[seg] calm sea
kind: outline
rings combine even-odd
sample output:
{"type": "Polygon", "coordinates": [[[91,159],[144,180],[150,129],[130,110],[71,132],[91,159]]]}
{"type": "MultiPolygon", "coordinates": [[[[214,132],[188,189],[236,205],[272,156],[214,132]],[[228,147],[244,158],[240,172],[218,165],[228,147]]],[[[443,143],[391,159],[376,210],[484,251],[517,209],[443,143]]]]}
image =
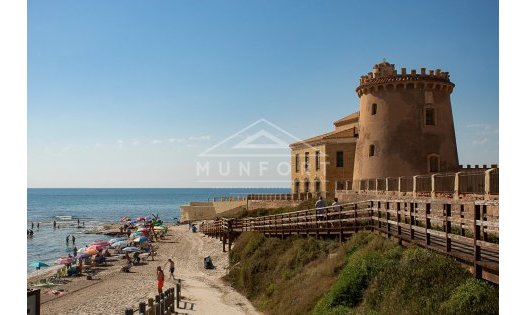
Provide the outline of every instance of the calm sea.
{"type": "MultiPolygon", "coordinates": [[[[27,262],[38,260],[51,264],[59,257],[72,253],[73,245],[70,237],[69,245],[65,243],[67,235],[74,235],[76,239],[76,247],[80,248],[96,239],[110,238],[99,235],[86,233],[86,231],[100,228],[103,223],[118,222],[122,216],[138,217],[157,213],[164,222],[175,222],[179,215],[179,206],[186,204],[191,201],[207,201],[213,197],[226,196],[237,196],[252,193],[287,193],[290,189],[197,189],[175,188],[173,189],[28,189],[27,196],[27,206],[28,230],[33,222],[34,237],[27,239],[27,262]],[[52,224],[53,220],[57,222],[58,228],[54,229],[52,224]],[[81,227],[76,227],[79,220],[81,227]],[[36,228],[39,222],[41,227],[36,228]]],[[[31,267],[27,267],[28,273],[35,270],[31,267]]]]}

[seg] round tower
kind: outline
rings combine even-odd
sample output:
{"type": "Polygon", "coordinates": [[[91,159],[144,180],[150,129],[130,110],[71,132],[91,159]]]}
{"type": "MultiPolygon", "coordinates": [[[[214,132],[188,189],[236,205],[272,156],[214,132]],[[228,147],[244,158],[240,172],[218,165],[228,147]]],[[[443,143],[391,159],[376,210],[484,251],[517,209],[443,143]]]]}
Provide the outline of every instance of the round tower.
{"type": "Polygon", "coordinates": [[[458,157],[450,98],[454,85],[449,79],[449,73],[431,69],[427,74],[425,68],[421,68],[419,74],[415,69],[407,73],[405,68],[401,68],[401,74],[397,73],[396,66],[385,61],[375,65],[372,72],[360,78],[360,83],[356,90],[360,100],[359,136],[356,148],[353,181],[368,179],[405,176],[454,171],[458,169],[458,157]]]}

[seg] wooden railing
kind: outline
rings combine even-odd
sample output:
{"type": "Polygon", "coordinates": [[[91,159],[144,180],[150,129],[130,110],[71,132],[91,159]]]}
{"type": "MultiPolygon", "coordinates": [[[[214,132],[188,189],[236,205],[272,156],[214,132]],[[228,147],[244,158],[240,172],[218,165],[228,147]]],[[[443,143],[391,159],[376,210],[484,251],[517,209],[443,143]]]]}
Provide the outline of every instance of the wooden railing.
{"type": "Polygon", "coordinates": [[[155,296],[155,299],[149,298],[147,303],[143,302],[139,303],[138,309],[130,308],[125,309],[125,315],[132,315],[136,312],[141,315],[164,315],[171,314],[175,312],[177,314],[176,308],[179,309],[180,307],[181,293],[181,279],[177,279],[175,288],[170,288],[160,294],[155,296]]]}
{"type": "Polygon", "coordinates": [[[498,203],[491,201],[436,202],[432,203],[418,200],[371,200],[362,202],[350,203],[339,206],[305,210],[280,214],[240,219],[222,219],[201,224],[200,231],[209,236],[220,238],[223,243],[223,250],[230,249],[235,236],[245,231],[258,231],[266,236],[283,238],[293,235],[311,235],[317,237],[333,237],[342,241],[354,233],[365,230],[378,232],[402,245],[415,244],[454,258],[470,265],[475,276],[498,283],[499,257],[498,232],[498,217],[488,216],[488,207],[498,207],[498,203]]]}

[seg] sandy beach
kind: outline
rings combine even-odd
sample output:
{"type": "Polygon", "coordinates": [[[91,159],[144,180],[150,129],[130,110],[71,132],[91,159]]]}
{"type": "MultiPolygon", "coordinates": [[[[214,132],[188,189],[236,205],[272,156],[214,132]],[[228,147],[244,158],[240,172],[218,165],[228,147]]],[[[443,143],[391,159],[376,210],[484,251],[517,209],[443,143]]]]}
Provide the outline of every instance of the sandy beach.
{"type": "MultiPolygon", "coordinates": [[[[139,302],[147,302],[147,298],[153,298],[157,294],[155,269],[161,264],[165,273],[165,284],[164,289],[175,286],[175,281],[169,278],[168,265],[164,266],[168,258],[172,258],[175,263],[175,277],[182,279],[182,292],[185,309],[178,309],[180,314],[259,314],[247,299],[228,285],[222,278],[227,273],[228,259],[228,253],[223,253],[220,240],[209,238],[200,233],[192,233],[188,230],[188,226],[170,226],[166,238],[155,243],[159,247],[154,261],[148,260],[146,264],[132,267],[131,273],[120,272],[121,267],[125,265],[125,261],[119,257],[109,257],[108,266],[98,267],[93,280],[88,280],[84,277],[67,278],[69,282],[65,284],[48,288],[43,288],[41,292],[41,314],[123,314],[127,307],[138,308],[139,302]],[[216,269],[207,271],[203,266],[203,260],[204,256],[211,256],[216,269]],[[59,296],[55,295],[49,291],[63,289],[63,294],[59,296]]],[[[47,274],[43,269],[38,277],[32,277],[28,279],[28,283],[47,274]]]]}

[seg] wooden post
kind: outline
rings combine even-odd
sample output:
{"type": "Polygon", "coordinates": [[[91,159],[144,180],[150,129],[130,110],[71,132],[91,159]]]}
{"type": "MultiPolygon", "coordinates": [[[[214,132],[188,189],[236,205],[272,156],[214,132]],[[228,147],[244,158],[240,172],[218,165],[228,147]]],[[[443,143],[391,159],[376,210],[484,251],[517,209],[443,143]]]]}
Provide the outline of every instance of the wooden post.
{"type": "Polygon", "coordinates": [[[487,205],[482,205],[481,224],[482,236],[482,240],[487,241],[488,241],[487,224],[487,205]]]}
{"type": "Polygon", "coordinates": [[[462,204],[461,203],[460,208],[461,228],[461,236],[465,236],[465,232],[464,217],[465,219],[464,212],[464,205],[462,204]]]}
{"type": "Polygon", "coordinates": [[[232,241],[232,223],[234,221],[230,220],[229,220],[227,224],[228,224],[228,251],[231,251],[232,241]]]}
{"type": "Polygon", "coordinates": [[[161,314],[164,315],[164,312],[166,301],[164,298],[164,293],[162,292],[160,293],[159,294],[159,303],[161,311],[160,315],[161,314]]]}
{"type": "Polygon", "coordinates": [[[125,313],[125,315],[133,315],[134,311],[132,308],[126,308],[125,313]]]}
{"type": "Polygon", "coordinates": [[[431,211],[431,205],[430,203],[426,203],[425,216],[425,226],[426,242],[426,246],[429,246],[430,244],[430,235],[429,231],[431,228],[431,221],[429,216],[431,211]]]}
{"type": "Polygon", "coordinates": [[[319,237],[318,220],[318,210],[316,209],[314,209],[315,217],[315,225],[316,239],[320,238],[319,237]]]}
{"type": "Polygon", "coordinates": [[[388,239],[391,239],[391,234],[390,219],[391,215],[390,214],[390,204],[388,200],[387,200],[385,204],[386,206],[386,211],[387,229],[387,235],[388,239]]]}
{"type": "Polygon", "coordinates": [[[415,208],[415,204],[416,203],[412,202],[410,204],[410,238],[412,242],[414,239],[414,231],[413,226],[415,223],[415,217],[414,219],[415,213],[414,215],[415,208]]]}
{"type": "Polygon", "coordinates": [[[398,244],[401,245],[402,245],[402,241],[401,224],[401,217],[400,210],[401,212],[400,202],[397,202],[397,208],[396,206],[397,216],[397,228],[398,244]]]}
{"type": "Polygon", "coordinates": [[[155,301],[154,305],[155,313],[157,315],[161,314],[160,301],[160,296],[158,295],[155,296],[155,301]]]}
{"type": "Polygon", "coordinates": [[[181,279],[178,279],[177,283],[176,284],[176,307],[178,308],[180,307],[181,293],[181,279]]]}
{"type": "Polygon", "coordinates": [[[473,250],[473,258],[474,276],[477,278],[482,278],[482,269],[479,263],[481,256],[480,247],[477,242],[480,240],[480,230],[482,222],[480,222],[480,226],[477,222],[480,218],[480,205],[475,205],[474,209],[473,222],[473,241],[474,245],[473,250]]]}
{"type": "Polygon", "coordinates": [[[140,302],[139,305],[139,314],[144,315],[146,314],[146,303],[142,302],[140,302]]]}
{"type": "Polygon", "coordinates": [[[358,207],[358,204],[353,204],[353,208],[354,224],[354,230],[356,234],[359,230],[358,215],[357,211],[358,207]]]}
{"type": "Polygon", "coordinates": [[[339,242],[342,243],[343,241],[343,236],[342,219],[342,213],[341,215],[342,209],[342,205],[338,206],[338,215],[339,225],[338,223],[339,231],[339,242]]]}
{"type": "Polygon", "coordinates": [[[445,223],[444,221],[445,227],[446,247],[445,245],[446,252],[450,252],[451,250],[451,240],[449,235],[451,232],[451,209],[452,205],[450,204],[446,204],[444,205],[445,209],[444,213],[445,217],[445,223]]]}
{"type": "Polygon", "coordinates": [[[153,298],[149,298],[148,301],[148,315],[155,315],[154,300],[153,298]]]}

